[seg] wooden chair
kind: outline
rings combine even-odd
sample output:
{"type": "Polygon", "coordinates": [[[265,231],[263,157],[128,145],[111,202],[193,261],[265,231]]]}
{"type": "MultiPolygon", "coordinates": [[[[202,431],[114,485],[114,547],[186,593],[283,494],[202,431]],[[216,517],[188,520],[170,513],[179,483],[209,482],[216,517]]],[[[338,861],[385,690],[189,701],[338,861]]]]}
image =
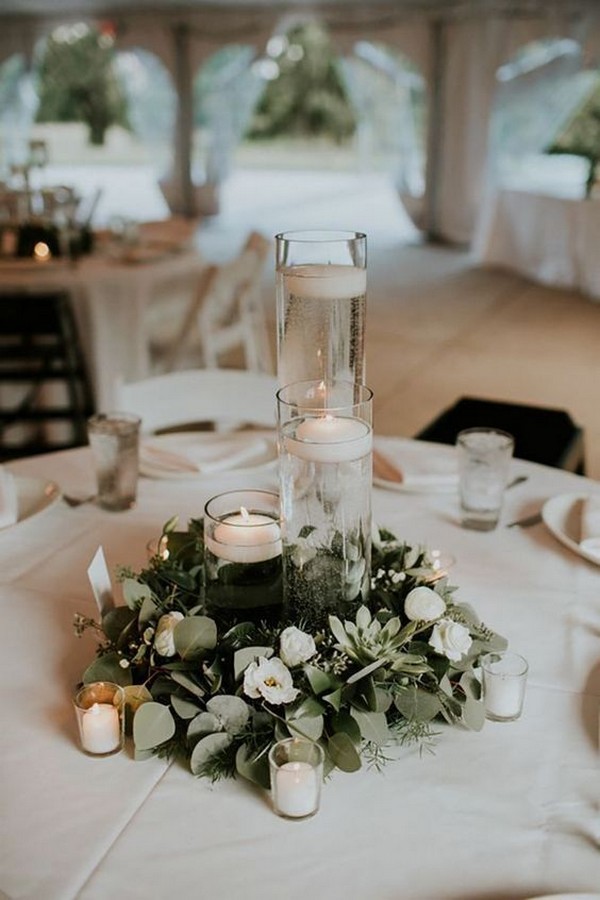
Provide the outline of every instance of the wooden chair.
{"type": "Polygon", "coordinates": [[[92,391],[81,348],[75,320],[68,295],[63,292],[34,293],[4,291],[0,296],[0,458],[6,459],[81,445],[87,442],[87,418],[93,411],[92,391]]]}
{"type": "Polygon", "coordinates": [[[117,407],[125,412],[135,413],[141,417],[143,433],[148,433],[201,423],[212,423],[217,426],[240,425],[251,425],[272,428],[276,425],[276,393],[278,386],[276,377],[266,374],[233,369],[223,370],[194,369],[171,372],[132,383],[117,383],[116,388],[117,407]]]}
{"type": "Polygon", "coordinates": [[[256,372],[273,373],[273,362],[270,347],[264,305],[260,287],[262,273],[270,245],[266,238],[252,231],[237,257],[225,264],[208,266],[199,279],[194,299],[188,308],[169,348],[163,352],[162,370],[169,372],[181,367],[193,355],[194,347],[198,347],[202,364],[208,368],[220,368],[225,355],[237,349],[242,349],[245,369],[256,372]]]}

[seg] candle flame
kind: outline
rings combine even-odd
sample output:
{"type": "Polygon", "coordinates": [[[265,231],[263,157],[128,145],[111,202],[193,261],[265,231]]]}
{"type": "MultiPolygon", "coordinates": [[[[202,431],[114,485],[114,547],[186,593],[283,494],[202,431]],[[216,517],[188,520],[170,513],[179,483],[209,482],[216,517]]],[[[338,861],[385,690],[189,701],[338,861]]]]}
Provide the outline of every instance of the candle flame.
{"type": "Polygon", "coordinates": [[[243,506],[241,506],[240,509],[240,515],[244,522],[244,523],[248,523],[250,519],[250,516],[247,509],[243,506]]]}
{"type": "Polygon", "coordinates": [[[35,244],[33,252],[35,259],[42,262],[48,260],[51,256],[51,252],[48,246],[45,242],[40,241],[35,244]]]}

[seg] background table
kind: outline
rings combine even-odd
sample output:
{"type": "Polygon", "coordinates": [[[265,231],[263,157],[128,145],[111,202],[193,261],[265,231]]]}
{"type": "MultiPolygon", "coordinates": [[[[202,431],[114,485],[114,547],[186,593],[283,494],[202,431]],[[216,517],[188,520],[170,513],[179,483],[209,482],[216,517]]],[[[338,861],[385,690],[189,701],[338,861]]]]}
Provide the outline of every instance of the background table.
{"type": "Polygon", "coordinates": [[[106,411],[113,407],[115,378],[121,377],[125,382],[146,378],[150,373],[149,343],[145,325],[146,313],[154,298],[161,292],[180,289],[182,284],[189,284],[190,301],[193,296],[198,276],[207,263],[195,249],[185,249],[177,253],[168,253],[136,263],[124,262],[101,253],[82,258],[74,265],[59,260],[41,264],[20,260],[0,263],[0,284],[3,290],[15,288],[41,292],[45,290],[66,290],[71,294],[84,351],[87,360],[98,409],[106,411]]]}
{"type": "Polygon", "coordinates": [[[513,190],[498,190],[488,202],[474,243],[473,256],[479,264],[505,267],[548,285],[579,290],[600,301],[600,256],[597,249],[600,244],[600,202],[596,199],[574,199],[513,190]]]}
{"type": "MultiPolygon", "coordinates": [[[[275,470],[243,481],[233,471],[190,482],[140,480],[138,506],[129,512],[112,514],[87,505],[71,510],[61,501],[38,516],[0,533],[0,642],[3,665],[0,729],[2,834],[0,846],[0,887],[8,896],[38,900],[197,897],[299,900],[308,897],[348,900],[480,900],[525,898],[552,892],[597,890],[600,883],[600,781],[598,769],[598,709],[600,694],[600,569],[567,550],[541,525],[525,530],[503,527],[515,517],[538,508],[548,496],[567,491],[599,491],[600,485],[565,472],[514,461],[512,475],[528,473],[528,481],[508,492],[501,526],[491,533],[466,532],[457,525],[457,497],[453,494],[411,494],[374,490],[374,518],[408,541],[442,549],[457,557],[451,580],[459,585],[458,598],[473,605],[486,623],[507,637],[513,649],[529,659],[530,674],[523,718],[512,724],[487,723],[480,734],[441,725],[434,755],[412,747],[390,751],[396,758],[381,773],[365,768],[354,775],[335,773],[324,787],[320,814],[304,822],[288,822],[273,815],[266,797],[242,781],[212,784],[194,778],[183,766],[154,759],[135,764],[129,751],[107,759],[87,758],[78,748],[70,694],[93,652],[94,641],[72,635],[73,613],[95,614],[85,571],[100,542],[112,571],[117,564],[144,565],[147,545],[170,515],[199,516],[207,498],[221,491],[246,486],[275,487],[275,470]]],[[[13,472],[55,478],[66,492],[87,492],[93,488],[88,448],[11,463],[13,472]]],[[[381,438],[380,445],[400,458],[405,441],[381,438]]],[[[423,452],[453,455],[454,448],[423,444],[423,452]]]]}

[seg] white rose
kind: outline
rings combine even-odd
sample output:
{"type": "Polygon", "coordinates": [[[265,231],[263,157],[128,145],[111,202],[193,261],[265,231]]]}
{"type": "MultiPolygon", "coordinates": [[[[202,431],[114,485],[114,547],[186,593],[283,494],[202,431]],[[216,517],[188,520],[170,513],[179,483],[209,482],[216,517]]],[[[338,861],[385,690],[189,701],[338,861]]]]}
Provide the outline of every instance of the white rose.
{"type": "Polygon", "coordinates": [[[296,666],[310,659],[316,652],[316,647],[313,637],[294,626],[289,626],[281,632],[280,639],[280,656],[285,665],[291,667],[296,666]]]}
{"type": "Polygon", "coordinates": [[[428,622],[440,618],[444,613],[446,609],[446,604],[442,597],[436,592],[430,588],[422,586],[412,589],[405,599],[404,609],[406,617],[410,620],[428,622]]]}
{"type": "Polygon", "coordinates": [[[176,651],[174,642],[173,631],[178,622],[184,619],[184,614],[175,610],[164,615],[159,619],[154,640],[154,648],[158,654],[164,657],[169,657],[175,655],[176,651]]]}
{"type": "Polygon", "coordinates": [[[429,642],[436,652],[446,656],[450,661],[457,661],[468,652],[472,644],[472,639],[467,628],[461,624],[448,619],[444,619],[434,625],[429,642]]]}
{"type": "Polygon", "coordinates": [[[294,688],[291,674],[282,661],[276,657],[271,658],[259,657],[258,663],[255,661],[249,664],[244,673],[243,691],[250,697],[256,699],[262,697],[268,702],[274,705],[289,703],[296,699],[299,691],[294,688]]]}

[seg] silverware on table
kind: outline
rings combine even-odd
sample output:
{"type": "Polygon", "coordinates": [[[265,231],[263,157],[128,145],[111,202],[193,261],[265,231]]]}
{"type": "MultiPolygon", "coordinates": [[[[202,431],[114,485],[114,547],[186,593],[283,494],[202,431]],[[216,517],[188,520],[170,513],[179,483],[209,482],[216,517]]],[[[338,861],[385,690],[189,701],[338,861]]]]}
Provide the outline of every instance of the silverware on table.
{"type": "Polygon", "coordinates": [[[507,524],[508,528],[517,526],[524,528],[532,526],[537,524],[542,521],[542,512],[538,512],[525,517],[524,517],[507,524]]]}
{"type": "Polygon", "coordinates": [[[528,480],[529,476],[525,475],[521,475],[514,478],[506,485],[506,489],[514,487],[528,480]]]}
{"type": "Polygon", "coordinates": [[[69,507],[74,508],[87,503],[95,501],[97,495],[93,495],[84,497],[79,497],[63,494],[62,496],[64,501],[69,507]]]}

